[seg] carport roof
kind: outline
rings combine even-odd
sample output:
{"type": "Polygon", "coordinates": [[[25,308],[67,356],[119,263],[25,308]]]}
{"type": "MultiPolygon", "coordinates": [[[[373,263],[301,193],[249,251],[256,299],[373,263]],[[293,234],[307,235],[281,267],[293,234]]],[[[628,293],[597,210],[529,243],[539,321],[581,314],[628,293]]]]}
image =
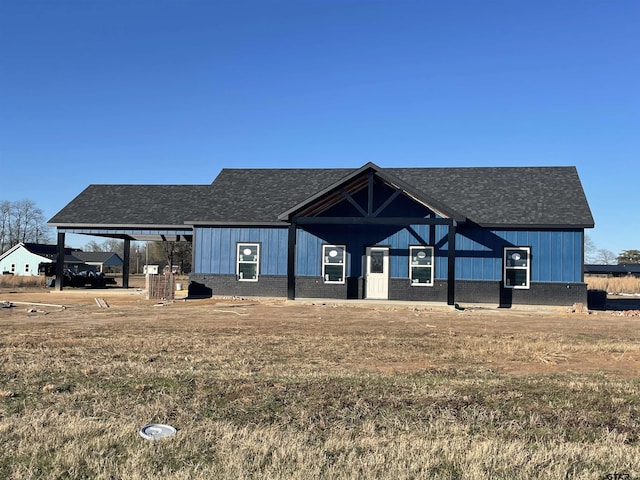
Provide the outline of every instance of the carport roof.
{"type": "Polygon", "coordinates": [[[211,191],[211,185],[121,185],[117,184],[107,185],[94,184],[89,186],[47,222],[53,226],[136,227],[185,227],[185,219],[205,215],[211,191]]]}

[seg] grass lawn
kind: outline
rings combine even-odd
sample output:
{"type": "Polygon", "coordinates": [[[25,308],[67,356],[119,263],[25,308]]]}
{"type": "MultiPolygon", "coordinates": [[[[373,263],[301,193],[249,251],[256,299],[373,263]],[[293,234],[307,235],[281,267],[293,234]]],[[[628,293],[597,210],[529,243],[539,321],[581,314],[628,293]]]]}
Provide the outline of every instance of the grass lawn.
{"type": "Polygon", "coordinates": [[[127,478],[223,479],[377,479],[603,479],[614,474],[640,476],[640,318],[624,318],[605,311],[592,315],[567,313],[561,309],[533,311],[474,308],[458,311],[436,306],[353,306],[245,300],[194,300],[157,304],[133,293],[104,297],[110,308],[99,308],[94,299],[96,291],[65,293],[20,288],[0,290],[0,300],[16,301],[13,308],[0,308],[0,478],[95,479],[127,478]],[[174,437],[154,442],[139,437],[140,427],[151,422],[171,424],[178,430],[174,437]]]}

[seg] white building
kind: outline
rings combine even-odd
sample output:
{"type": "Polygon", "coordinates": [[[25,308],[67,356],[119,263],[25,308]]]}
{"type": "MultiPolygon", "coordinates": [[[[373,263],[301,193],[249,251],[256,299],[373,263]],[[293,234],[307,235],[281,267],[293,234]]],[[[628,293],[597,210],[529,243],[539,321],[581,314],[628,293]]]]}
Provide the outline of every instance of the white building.
{"type": "MultiPolygon", "coordinates": [[[[57,257],[57,245],[48,245],[29,243],[19,243],[0,256],[0,274],[27,275],[39,275],[40,264],[54,264],[57,257]]],[[[76,267],[84,262],[73,255],[74,250],[65,247],[65,268],[78,268],[76,267]]]]}

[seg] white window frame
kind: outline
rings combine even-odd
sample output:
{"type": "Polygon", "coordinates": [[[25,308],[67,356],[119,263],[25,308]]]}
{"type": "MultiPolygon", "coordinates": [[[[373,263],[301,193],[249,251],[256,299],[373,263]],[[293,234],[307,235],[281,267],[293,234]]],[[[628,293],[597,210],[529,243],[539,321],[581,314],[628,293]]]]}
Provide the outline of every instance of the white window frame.
{"type": "Polygon", "coordinates": [[[433,246],[423,245],[411,245],[409,248],[409,279],[412,287],[430,287],[434,285],[435,266],[434,255],[434,250],[433,246]],[[414,281],[413,274],[413,268],[431,268],[431,274],[428,283],[421,283],[417,281],[414,281]],[[421,259],[418,255],[420,251],[424,251],[428,251],[427,255],[425,259],[421,259]]]}
{"type": "Polygon", "coordinates": [[[347,254],[346,249],[346,245],[332,245],[324,244],[322,247],[322,268],[321,270],[323,282],[327,284],[345,284],[346,268],[346,258],[347,254]],[[329,274],[326,273],[326,266],[335,266],[337,265],[341,265],[342,269],[340,280],[329,280],[329,274]],[[334,257],[331,254],[331,249],[335,249],[340,247],[342,250],[342,258],[337,261],[333,261],[334,257]]]}
{"type": "Polygon", "coordinates": [[[260,243],[240,242],[237,244],[236,267],[236,277],[237,281],[254,282],[258,281],[260,273],[260,243]],[[240,268],[241,264],[252,264],[256,265],[256,273],[255,278],[243,278],[240,268]],[[254,255],[244,253],[244,249],[256,248],[256,254],[254,255]],[[250,258],[244,258],[246,257],[252,257],[250,258]]]}
{"type": "Polygon", "coordinates": [[[503,284],[504,288],[519,289],[530,289],[531,256],[531,247],[512,246],[510,247],[504,247],[503,254],[503,284]],[[509,285],[507,281],[508,279],[507,271],[525,270],[525,275],[526,281],[525,285],[509,285]],[[518,264],[520,260],[519,258],[513,258],[514,254],[518,254],[519,252],[526,252],[526,261],[524,265],[518,264]]]}
{"type": "Polygon", "coordinates": [[[30,266],[29,264],[25,264],[25,274],[31,273],[30,272],[30,266]]]}

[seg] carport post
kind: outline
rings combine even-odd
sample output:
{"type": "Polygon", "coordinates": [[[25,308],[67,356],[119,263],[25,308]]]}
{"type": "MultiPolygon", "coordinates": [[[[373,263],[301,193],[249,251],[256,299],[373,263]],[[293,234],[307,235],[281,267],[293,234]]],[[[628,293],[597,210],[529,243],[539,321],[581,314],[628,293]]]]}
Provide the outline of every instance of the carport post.
{"type": "Polygon", "coordinates": [[[131,242],[129,238],[124,238],[124,248],[123,271],[123,288],[129,288],[129,278],[130,248],[130,244],[131,242]]]}
{"type": "Polygon", "coordinates": [[[64,263],[65,257],[65,233],[58,231],[57,236],[57,248],[56,269],[55,290],[60,291],[64,290],[63,289],[64,263]]]}

